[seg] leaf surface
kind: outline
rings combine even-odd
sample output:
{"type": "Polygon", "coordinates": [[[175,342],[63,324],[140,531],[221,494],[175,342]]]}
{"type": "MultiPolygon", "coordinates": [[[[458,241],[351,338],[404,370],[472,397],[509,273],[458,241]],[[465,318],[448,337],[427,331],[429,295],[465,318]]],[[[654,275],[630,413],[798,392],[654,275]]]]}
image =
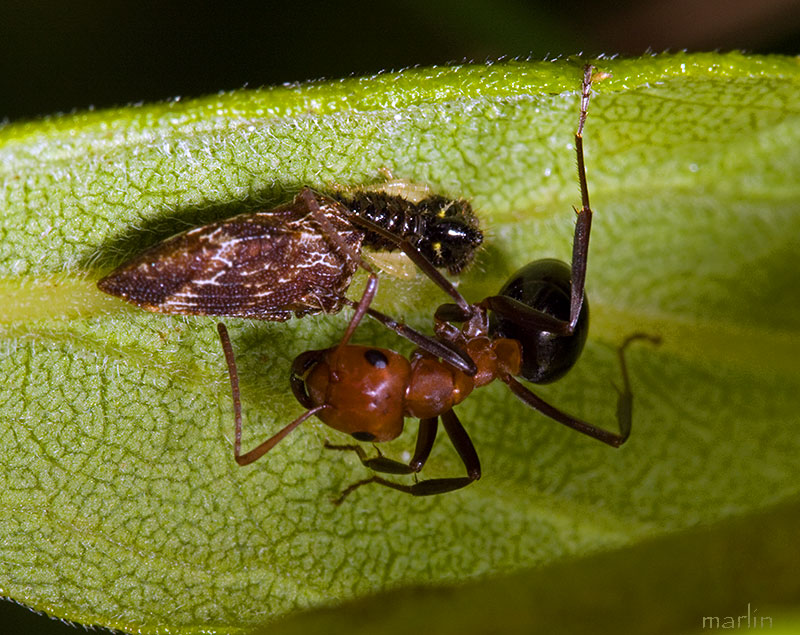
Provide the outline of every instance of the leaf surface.
{"type": "MultiPolygon", "coordinates": [[[[573,143],[582,68],[569,60],[420,69],[368,78],[223,94],[203,99],[57,117],[0,128],[0,373],[0,486],[0,593],[67,619],[147,632],[235,632],[307,607],[325,605],[404,585],[441,584],[530,569],[759,510],[798,495],[800,311],[796,282],[800,208],[799,64],[794,58],[680,54],[596,63],[612,76],[596,85],[585,133],[586,162],[594,219],[587,284],[593,322],[584,357],[564,380],[536,391],[575,415],[613,429],[618,370],[614,347],[629,333],[642,330],[663,336],[662,346],[630,348],[629,362],[635,398],[633,437],[616,451],[532,413],[500,384],[478,391],[457,409],[482,457],[483,479],[458,493],[420,500],[380,488],[362,488],[337,509],[330,502],[344,487],[368,474],[354,457],[323,450],[323,440],[344,440],[319,422],[307,423],[254,465],[240,469],[231,457],[233,424],[227,373],[213,320],[150,315],[100,293],[93,284],[112,267],[171,234],[254,206],[283,203],[304,184],[319,188],[377,182],[382,168],[447,195],[470,198],[487,231],[486,247],[459,287],[470,300],[495,293],[511,272],[534,258],[570,258],[573,211],[579,200],[573,143]]],[[[303,350],[330,347],[341,337],[348,315],[310,317],[281,324],[227,320],[238,360],[245,414],[245,448],[251,447],[302,412],[287,386],[290,361],[303,350]]],[[[442,294],[421,277],[409,282],[383,276],[376,307],[427,331],[442,294]]],[[[423,473],[429,477],[459,475],[462,469],[447,440],[440,440],[423,473]]],[[[356,340],[409,351],[408,346],[373,323],[363,325],[356,340]]],[[[410,422],[404,437],[382,449],[395,458],[413,450],[416,423],[410,422]]]]}

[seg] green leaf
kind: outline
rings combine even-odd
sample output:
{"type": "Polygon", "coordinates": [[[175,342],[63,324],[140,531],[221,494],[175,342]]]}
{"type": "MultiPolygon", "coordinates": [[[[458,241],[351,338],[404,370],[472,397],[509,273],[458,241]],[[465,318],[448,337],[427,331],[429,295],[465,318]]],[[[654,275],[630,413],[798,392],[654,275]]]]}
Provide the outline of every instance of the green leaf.
{"type": "MultiPolygon", "coordinates": [[[[318,421],[305,424],[255,465],[240,469],[232,458],[233,419],[227,375],[213,320],[150,315],[96,291],[95,280],[125,259],[179,230],[231,214],[256,200],[275,205],[305,184],[320,188],[376,182],[382,167],[448,195],[470,197],[488,232],[486,247],[460,287],[470,300],[494,293],[511,272],[536,257],[570,258],[573,211],[579,200],[573,139],[578,114],[579,62],[522,62],[412,70],[369,78],[254,91],[13,124],[0,128],[0,228],[1,446],[0,593],[63,618],[144,632],[236,632],[307,607],[327,605],[401,586],[441,584],[516,572],[666,536],[692,526],[750,514],[798,495],[800,308],[795,279],[800,209],[800,69],[795,58],[680,54],[596,63],[612,76],[596,85],[585,133],[588,180],[595,213],[587,281],[593,325],[583,359],[563,381],[535,390],[557,406],[613,429],[618,370],[614,347],[629,333],[642,330],[663,336],[661,347],[632,346],[629,358],[635,401],[633,437],[617,451],[559,426],[520,404],[500,383],[476,392],[458,410],[481,456],[484,477],[461,492],[420,500],[382,488],[361,488],[337,509],[330,499],[368,473],[354,457],[324,450],[323,441],[343,439],[318,421]]],[[[239,364],[248,449],[303,411],[288,389],[288,369],[295,354],[332,345],[341,337],[348,315],[311,317],[282,324],[227,320],[239,364]]],[[[383,277],[376,307],[429,331],[433,309],[446,298],[422,277],[410,282],[383,277]]],[[[423,473],[429,477],[459,474],[463,468],[446,440],[439,441],[423,473]]],[[[408,346],[373,323],[361,326],[356,340],[409,351],[408,346]]],[[[402,438],[382,449],[393,458],[413,449],[415,422],[402,438]]]]}
{"type": "Polygon", "coordinates": [[[562,633],[701,633],[739,622],[737,630],[758,629],[795,635],[800,631],[800,581],[795,568],[786,564],[800,562],[800,543],[796,538],[800,507],[797,502],[684,532],[675,532],[615,550],[452,587],[398,589],[351,602],[335,609],[324,608],[301,613],[281,623],[258,629],[265,635],[297,635],[326,632],[353,635],[401,635],[411,632],[428,632],[443,635],[501,632],[505,634],[562,633]]]}

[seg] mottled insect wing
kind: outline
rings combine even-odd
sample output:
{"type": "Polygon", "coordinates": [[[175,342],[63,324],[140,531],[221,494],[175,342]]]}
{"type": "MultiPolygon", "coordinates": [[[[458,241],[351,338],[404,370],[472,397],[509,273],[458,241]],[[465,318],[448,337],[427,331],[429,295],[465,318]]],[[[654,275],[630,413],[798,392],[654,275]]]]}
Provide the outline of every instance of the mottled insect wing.
{"type": "MultiPolygon", "coordinates": [[[[154,246],[112,272],[97,284],[102,291],[126,300],[144,309],[158,313],[242,317],[278,321],[317,312],[335,313],[339,311],[357,265],[331,243],[312,216],[305,200],[299,195],[291,203],[270,210],[248,213],[187,231],[154,246]]],[[[339,204],[325,196],[313,193],[318,206],[348,246],[357,254],[365,235],[347,221],[339,204]]]]}

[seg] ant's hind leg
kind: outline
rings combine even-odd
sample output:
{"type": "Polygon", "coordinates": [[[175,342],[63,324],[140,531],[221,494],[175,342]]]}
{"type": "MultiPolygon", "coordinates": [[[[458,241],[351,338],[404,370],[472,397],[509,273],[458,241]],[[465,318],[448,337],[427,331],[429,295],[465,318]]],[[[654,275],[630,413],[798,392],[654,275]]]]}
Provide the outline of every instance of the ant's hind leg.
{"type": "MultiPolygon", "coordinates": [[[[581,91],[579,122],[575,135],[575,144],[577,167],[581,196],[581,210],[576,210],[577,216],[573,241],[573,252],[571,270],[571,292],[569,332],[574,331],[579,318],[584,300],[584,288],[587,265],[589,242],[592,218],[593,213],[590,206],[585,166],[583,144],[583,131],[588,112],[592,82],[595,77],[595,68],[591,65],[585,65],[581,91]]],[[[597,78],[602,79],[608,76],[603,73],[598,73],[597,78]]]]}
{"type": "MultiPolygon", "coordinates": [[[[364,485],[375,483],[415,496],[427,496],[445,493],[461,489],[481,477],[480,463],[473,444],[454,412],[450,410],[442,415],[442,422],[455,448],[467,470],[468,476],[464,477],[427,479],[410,485],[406,485],[390,481],[376,475],[353,484],[346,488],[334,502],[337,505],[341,504],[349,494],[364,485]]],[[[409,466],[394,461],[390,462],[407,469],[411,472],[418,472],[422,465],[415,463],[420,453],[420,443],[418,438],[417,451],[409,466]]],[[[364,461],[365,455],[359,446],[357,450],[363,464],[374,469],[372,461],[381,461],[380,466],[384,465],[382,461],[390,461],[381,456],[364,461]]],[[[349,449],[356,449],[357,446],[349,446],[349,449]]],[[[423,435],[421,426],[419,435],[423,435]]],[[[430,446],[426,451],[430,453],[430,446]]],[[[427,454],[423,457],[427,459],[427,454]]]]}
{"type": "Polygon", "coordinates": [[[368,458],[362,446],[353,445],[337,445],[325,442],[326,449],[355,452],[364,466],[374,471],[389,474],[409,474],[419,472],[428,458],[434,443],[438,428],[438,417],[420,420],[415,452],[411,460],[408,464],[385,457],[378,451],[378,457],[368,458]]]}
{"type": "MultiPolygon", "coordinates": [[[[576,218],[573,239],[572,260],[570,268],[570,309],[568,319],[561,319],[535,309],[506,296],[491,296],[484,299],[482,303],[485,307],[519,324],[525,323],[528,328],[549,332],[558,335],[573,335],[577,330],[585,299],[585,281],[587,270],[590,237],[593,213],[590,204],[585,165],[583,142],[583,132],[588,112],[592,83],[607,78],[609,74],[602,72],[595,72],[594,66],[588,65],[584,69],[584,74],[580,96],[580,112],[578,125],[574,137],[578,178],[580,187],[581,205],[580,209],[575,208],[576,218]]],[[[441,318],[450,320],[458,315],[450,308],[446,314],[442,313],[441,318]]]]}

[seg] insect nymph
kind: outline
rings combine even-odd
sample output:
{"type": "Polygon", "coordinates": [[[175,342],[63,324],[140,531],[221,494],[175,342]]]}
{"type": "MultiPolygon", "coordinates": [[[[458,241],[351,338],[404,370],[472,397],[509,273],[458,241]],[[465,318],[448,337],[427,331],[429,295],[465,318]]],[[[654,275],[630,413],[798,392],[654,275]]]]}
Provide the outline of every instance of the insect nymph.
{"type": "Polygon", "coordinates": [[[393,251],[403,239],[439,267],[457,275],[471,262],[483,237],[469,202],[430,195],[415,203],[381,191],[338,193],[330,197],[305,187],[292,202],[272,209],[251,212],[183,232],[154,246],[117,268],[98,283],[100,290],[157,313],[241,317],[278,321],[320,312],[335,313],[341,309],[354,274],[359,265],[372,272],[359,255],[363,246],[393,251]]]}
{"type": "MultiPolygon", "coordinates": [[[[582,86],[579,121],[575,141],[582,204],[577,213],[571,265],[552,259],[536,260],[516,271],[497,294],[471,304],[419,253],[414,262],[456,302],[439,306],[433,319],[440,348],[436,350],[422,339],[409,359],[389,349],[351,345],[348,341],[360,318],[368,311],[362,300],[340,344],[330,349],[305,351],[292,364],[291,387],[297,399],[306,411],[271,437],[246,453],[241,452],[242,421],[238,382],[231,344],[224,326],[220,324],[220,335],[230,372],[236,427],[234,454],[239,465],[247,465],[261,457],[311,415],[358,441],[381,442],[397,438],[402,432],[406,416],[420,419],[415,453],[407,464],[382,456],[370,458],[360,445],[326,445],[331,449],[355,452],[363,465],[377,473],[416,474],[421,470],[431,452],[440,421],[464,464],[466,476],[427,479],[404,485],[375,474],[350,486],[340,495],[338,502],[364,484],[375,483],[416,496],[439,494],[463,488],[481,477],[481,466],[474,445],[453,409],[474,390],[499,378],[521,401],[551,419],[615,448],[626,442],[631,430],[633,401],[624,353],[630,342],[644,339],[655,343],[659,338],[639,333],[627,337],[617,350],[623,379],[617,402],[618,434],[568,414],[537,396],[515,377],[539,384],[558,380],[579,360],[588,332],[588,306],[584,289],[592,215],[585,172],[582,135],[587,113],[594,68],[586,66],[582,86]]],[[[383,322],[404,336],[402,324],[383,322]]]]}

